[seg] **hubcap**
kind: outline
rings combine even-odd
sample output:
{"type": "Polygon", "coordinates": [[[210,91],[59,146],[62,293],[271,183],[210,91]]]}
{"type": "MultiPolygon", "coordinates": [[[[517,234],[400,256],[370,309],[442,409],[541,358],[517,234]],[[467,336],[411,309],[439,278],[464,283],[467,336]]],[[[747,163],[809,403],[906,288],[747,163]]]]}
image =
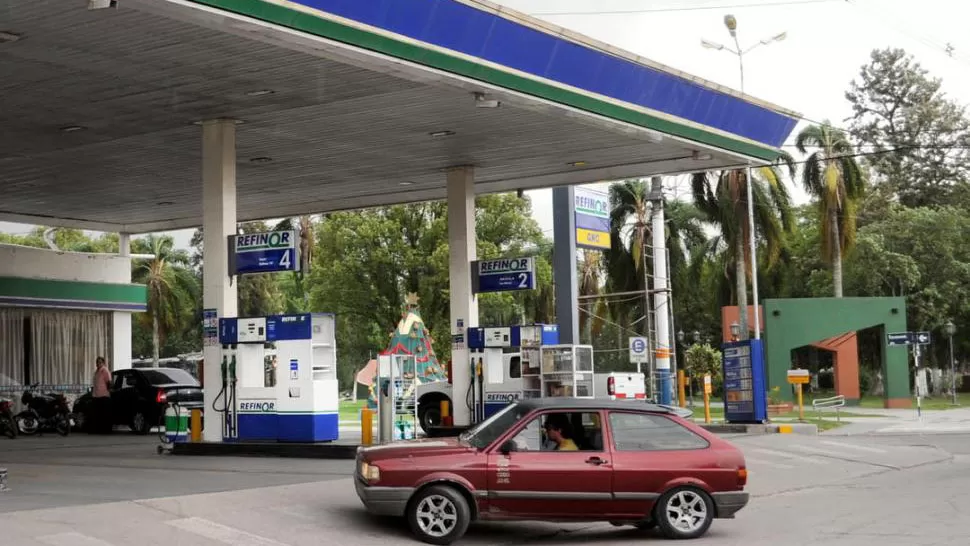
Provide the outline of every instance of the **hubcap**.
{"type": "Polygon", "coordinates": [[[416,509],[417,522],[421,531],[432,537],[439,538],[446,536],[454,530],[458,520],[458,515],[454,504],[448,499],[440,495],[432,495],[420,501],[416,509]]]}
{"type": "Polygon", "coordinates": [[[687,533],[694,532],[703,525],[707,518],[707,506],[704,500],[699,494],[692,491],[680,491],[669,499],[666,508],[666,516],[671,526],[680,531],[687,533]]]}

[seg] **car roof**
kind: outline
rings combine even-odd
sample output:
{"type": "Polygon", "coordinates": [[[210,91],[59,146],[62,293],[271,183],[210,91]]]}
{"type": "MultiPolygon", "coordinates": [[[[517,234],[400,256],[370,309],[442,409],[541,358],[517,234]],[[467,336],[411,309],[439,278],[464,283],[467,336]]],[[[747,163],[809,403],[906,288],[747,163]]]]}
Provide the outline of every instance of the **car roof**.
{"type": "Polygon", "coordinates": [[[555,409],[618,410],[628,410],[662,413],[672,413],[671,409],[660,405],[632,400],[612,400],[558,397],[527,399],[518,401],[519,405],[525,408],[540,410],[555,409]]]}

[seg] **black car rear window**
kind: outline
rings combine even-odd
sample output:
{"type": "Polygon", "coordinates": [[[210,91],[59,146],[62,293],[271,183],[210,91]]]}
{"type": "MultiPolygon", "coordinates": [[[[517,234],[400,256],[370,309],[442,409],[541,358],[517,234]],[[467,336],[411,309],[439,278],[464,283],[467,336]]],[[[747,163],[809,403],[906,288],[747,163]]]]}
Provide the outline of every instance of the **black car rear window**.
{"type": "Polygon", "coordinates": [[[185,371],[180,369],[150,369],[152,370],[141,369],[140,372],[150,384],[155,385],[168,384],[191,385],[196,386],[200,384],[192,375],[185,371]]]}

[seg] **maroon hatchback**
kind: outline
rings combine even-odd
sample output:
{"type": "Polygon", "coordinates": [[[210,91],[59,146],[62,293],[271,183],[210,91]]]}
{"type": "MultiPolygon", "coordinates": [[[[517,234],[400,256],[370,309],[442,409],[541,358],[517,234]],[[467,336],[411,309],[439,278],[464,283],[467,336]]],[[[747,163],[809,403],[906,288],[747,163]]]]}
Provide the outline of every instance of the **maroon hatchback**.
{"type": "Polygon", "coordinates": [[[630,525],[645,529],[657,526],[666,537],[680,539],[703,536],[715,518],[731,518],[748,503],[747,474],[743,454],[731,444],[659,406],[636,402],[556,398],[516,402],[456,438],[420,440],[359,449],[355,480],[358,495],[368,510],[379,515],[406,517],[415,535],[426,543],[444,545],[458,540],[474,520],[608,521],[618,526],[630,525]]]}

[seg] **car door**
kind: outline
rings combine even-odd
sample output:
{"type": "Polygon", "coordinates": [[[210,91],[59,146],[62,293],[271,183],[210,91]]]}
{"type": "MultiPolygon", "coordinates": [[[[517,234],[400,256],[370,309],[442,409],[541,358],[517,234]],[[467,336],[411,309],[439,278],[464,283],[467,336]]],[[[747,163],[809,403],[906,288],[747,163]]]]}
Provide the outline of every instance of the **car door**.
{"type": "Polygon", "coordinates": [[[706,471],[702,462],[710,458],[703,455],[709,446],[708,441],[665,415],[644,412],[610,411],[608,421],[614,469],[614,480],[613,491],[617,504],[616,508],[624,514],[635,516],[648,515],[669,483],[688,477],[704,479],[706,471]]]}
{"type": "MultiPolygon", "coordinates": [[[[514,450],[504,453],[500,446],[495,446],[489,454],[487,476],[489,511],[502,513],[507,516],[529,518],[598,518],[613,512],[612,485],[612,466],[608,453],[589,445],[586,441],[576,442],[587,446],[586,450],[569,451],[543,450],[542,425],[551,414],[571,412],[546,412],[533,418],[516,430],[505,444],[515,446],[514,450]]],[[[589,414],[589,421],[596,421],[600,412],[572,412],[589,414]]],[[[586,431],[575,431],[578,436],[586,431]]]]}
{"type": "Polygon", "coordinates": [[[130,424],[133,413],[137,393],[134,385],[135,381],[133,377],[135,373],[131,370],[122,370],[114,373],[116,373],[115,380],[112,391],[112,412],[115,424],[130,424]]]}

